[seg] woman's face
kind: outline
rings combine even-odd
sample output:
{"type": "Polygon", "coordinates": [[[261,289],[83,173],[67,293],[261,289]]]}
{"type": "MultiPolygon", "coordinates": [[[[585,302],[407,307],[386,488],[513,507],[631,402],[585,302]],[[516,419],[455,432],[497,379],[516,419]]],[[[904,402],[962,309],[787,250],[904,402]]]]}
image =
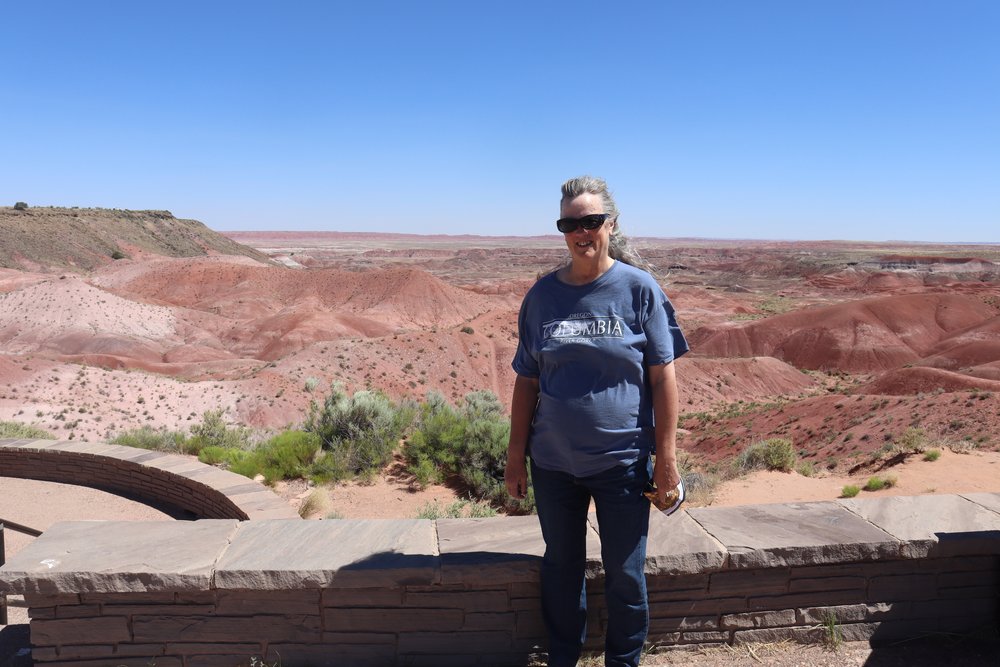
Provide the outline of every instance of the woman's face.
{"type": "MultiPolygon", "coordinates": [[[[579,260],[591,261],[599,259],[608,254],[610,236],[615,222],[609,219],[600,227],[593,230],[585,230],[580,226],[574,232],[563,234],[573,260],[579,260]]],[[[584,193],[572,199],[561,202],[560,218],[578,218],[588,215],[605,213],[600,195],[588,193],[584,193]]]]}

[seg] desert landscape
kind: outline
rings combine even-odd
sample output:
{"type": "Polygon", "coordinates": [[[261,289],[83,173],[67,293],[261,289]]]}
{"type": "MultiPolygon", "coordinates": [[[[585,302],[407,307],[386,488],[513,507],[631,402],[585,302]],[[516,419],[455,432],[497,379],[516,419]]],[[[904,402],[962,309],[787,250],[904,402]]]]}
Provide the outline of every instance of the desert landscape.
{"type": "MultiPolygon", "coordinates": [[[[0,419],[35,426],[64,439],[103,440],[142,426],[183,431],[199,421],[205,410],[221,410],[226,421],[265,434],[302,423],[311,401],[320,401],[334,382],[348,392],[372,388],[396,400],[420,400],[433,390],[456,404],[469,392],[488,389],[507,405],[514,377],[509,364],[516,346],[516,316],[521,297],[537,276],[559,266],[566,252],[560,237],[500,237],[298,232],[234,232],[223,235],[163,211],[138,212],[109,209],[0,208],[3,251],[0,256],[0,419]]],[[[677,361],[682,405],[680,449],[697,488],[698,473],[718,471],[751,444],[776,437],[788,440],[796,452],[798,473],[753,473],[691,498],[701,504],[835,498],[845,484],[892,467],[899,479],[887,493],[923,493],[996,489],[994,469],[1000,434],[1000,254],[998,246],[841,242],[777,242],[639,238],[632,241],[656,268],[691,343],[692,353],[677,361]],[[930,470],[933,481],[913,481],[903,465],[930,470]],[[932,464],[913,456],[931,448],[944,454],[932,464]]],[[[400,474],[331,495],[332,511],[349,517],[377,505],[366,493],[400,494],[409,515],[426,499],[400,474]]],[[[309,489],[286,483],[277,489],[296,504],[309,489]]],[[[438,489],[427,498],[444,502],[449,492],[438,489]]]]}
{"type": "MultiPolygon", "coordinates": [[[[457,406],[469,393],[486,390],[509,406],[518,305],[537,276],[555,268],[565,259],[561,237],[434,236],[321,232],[233,232],[223,235],[164,211],[0,207],[0,422],[39,428],[62,440],[108,440],[139,429],[186,432],[215,410],[229,426],[250,428],[255,440],[302,424],[310,408],[337,387],[347,393],[371,389],[398,401],[421,401],[434,391],[457,406]]],[[[693,351],[677,362],[682,407],[679,447],[691,505],[727,505],[832,499],[853,492],[909,495],[1000,490],[1000,246],[840,242],[810,243],[633,238],[676,306],[693,351]],[[783,442],[795,459],[776,471],[745,464],[740,455],[757,442],[783,442]]],[[[442,515],[477,501],[460,482],[419,483],[399,454],[378,476],[318,486],[304,479],[276,481],[272,488],[307,518],[407,518],[442,515]]],[[[42,529],[69,518],[171,520],[171,514],[94,489],[4,477],[0,469],[0,517],[42,529]]],[[[866,647],[832,655],[815,648],[814,664],[866,664],[866,647]]],[[[751,664],[761,657],[711,652],[684,660],[690,664],[751,664]]],[[[766,664],[797,664],[804,654],[772,648],[766,664]]],[[[13,532],[6,547],[10,557],[32,540],[13,532]]],[[[24,623],[25,609],[14,599],[11,623],[24,623]]]]}

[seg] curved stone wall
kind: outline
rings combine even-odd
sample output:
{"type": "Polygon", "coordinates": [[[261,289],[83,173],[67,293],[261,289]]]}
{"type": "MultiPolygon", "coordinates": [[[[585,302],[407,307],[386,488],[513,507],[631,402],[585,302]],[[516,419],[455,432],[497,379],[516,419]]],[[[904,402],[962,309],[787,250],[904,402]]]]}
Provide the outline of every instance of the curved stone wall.
{"type": "MultiPolygon", "coordinates": [[[[35,665],[134,666],[250,665],[252,659],[285,665],[523,665],[546,644],[539,603],[538,570],[544,547],[535,516],[487,519],[401,520],[126,522],[68,522],[55,525],[0,570],[0,591],[24,594],[29,611],[35,665]]],[[[650,644],[675,646],[821,639],[833,623],[845,639],[889,642],[937,633],[996,633],[1000,614],[1000,494],[985,493],[693,509],[651,517],[646,571],[650,602],[650,644]]],[[[606,623],[598,525],[592,520],[588,538],[589,648],[599,650],[606,623]]]]}
{"type": "Polygon", "coordinates": [[[182,510],[197,518],[226,519],[299,519],[296,511],[266,487],[245,477],[204,464],[189,457],[98,442],[39,440],[8,440],[0,440],[0,476],[24,478],[89,486],[182,510]]]}

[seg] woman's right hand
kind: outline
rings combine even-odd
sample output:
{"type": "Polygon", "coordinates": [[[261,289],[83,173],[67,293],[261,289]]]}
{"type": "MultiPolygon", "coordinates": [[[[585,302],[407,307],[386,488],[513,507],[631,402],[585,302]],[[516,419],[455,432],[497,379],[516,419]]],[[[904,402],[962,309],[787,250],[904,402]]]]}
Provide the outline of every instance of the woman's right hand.
{"type": "Polygon", "coordinates": [[[505,469],[505,484],[509,495],[516,499],[524,499],[528,493],[527,448],[531,424],[538,400],[539,388],[538,379],[517,375],[515,381],[512,398],[510,435],[507,452],[507,463],[505,469]]]}
{"type": "Polygon", "coordinates": [[[524,499],[527,494],[528,477],[527,472],[526,459],[517,457],[509,457],[505,469],[505,481],[507,492],[512,498],[519,499],[524,499]]]}

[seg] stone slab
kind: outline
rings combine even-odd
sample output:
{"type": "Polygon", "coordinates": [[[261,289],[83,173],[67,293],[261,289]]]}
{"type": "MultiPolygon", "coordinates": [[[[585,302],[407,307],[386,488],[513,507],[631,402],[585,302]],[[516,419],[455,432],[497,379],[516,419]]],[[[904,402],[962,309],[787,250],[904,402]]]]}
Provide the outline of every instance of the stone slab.
{"type": "Polygon", "coordinates": [[[46,443],[42,448],[52,451],[58,451],[75,452],[79,450],[82,441],[68,440],[52,440],[44,441],[37,441],[40,442],[46,443]]]}
{"type": "Polygon", "coordinates": [[[433,522],[425,520],[342,520],[330,521],[266,520],[241,522],[229,547],[217,565],[215,583],[217,589],[269,590],[294,590],[304,588],[373,588],[409,585],[430,585],[438,582],[440,565],[433,522]]]}
{"type": "Polygon", "coordinates": [[[237,506],[253,520],[266,519],[287,519],[302,520],[297,511],[273,492],[265,488],[263,490],[250,494],[245,494],[237,496],[225,496],[229,501],[237,506]]]}
{"type": "Polygon", "coordinates": [[[44,448],[48,450],[79,454],[92,454],[108,446],[104,443],[98,442],[94,443],[86,441],[53,441],[51,446],[44,448]]]}
{"type": "Polygon", "coordinates": [[[176,474],[182,471],[196,470],[207,465],[195,459],[178,455],[170,455],[170,458],[158,460],[147,466],[165,472],[176,474]]]}
{"type": "Polygon", "coordinates": [[[652,511],[650,516],[645,571],[647,575],[665,575],[692,574],[722,569],[726,566],[728,559],[728,551],[684,510],[668,516],[658,511],[652,511]]]}
{"type": "Polygon", "coordinates": [[[965,493],[959,495],[987,509],[1000,514],[1000,493],[965,493]]]}
{"type": "Polygon", "coordinates": [[[202,520],[190,522],[73,521],[57,523],[12,558],[0,571],[0,591],[28,594],[92,593],[205,590],[211,587],[213,566],[236,531],[238,522],[234,520],[202,520]]]}
{"type": "Polygon", "coordinates": [[[902,542],[902,555],[909,558],[937,557],[967,555],[982,555],[1000,553],[1000,515],[959,495],[944,494],[936,495],[882,497],[869,499],[846,499],[837,501],[844,507],[888,533],[902,542]]]}
{"type": "Polygon", "coordinates": [[[503,518],[461,519],[438,519],[437,524],[438,542],[441,560],[441,583],[446,584],[461,584],[480,585],[501,582],[532,582],[538,580],[540,563],[545,549],[537,516],[518,516],[503,518]]]}
{"type": "Polygon", "coordinates": [[[835,502],[821,502],[751,505],[734,507],[689,509],[687,513],[711,535],[725,546],[729,554],[729,568],[777,567],[891,559],[900,558],[900,541],[835,502]]]}

